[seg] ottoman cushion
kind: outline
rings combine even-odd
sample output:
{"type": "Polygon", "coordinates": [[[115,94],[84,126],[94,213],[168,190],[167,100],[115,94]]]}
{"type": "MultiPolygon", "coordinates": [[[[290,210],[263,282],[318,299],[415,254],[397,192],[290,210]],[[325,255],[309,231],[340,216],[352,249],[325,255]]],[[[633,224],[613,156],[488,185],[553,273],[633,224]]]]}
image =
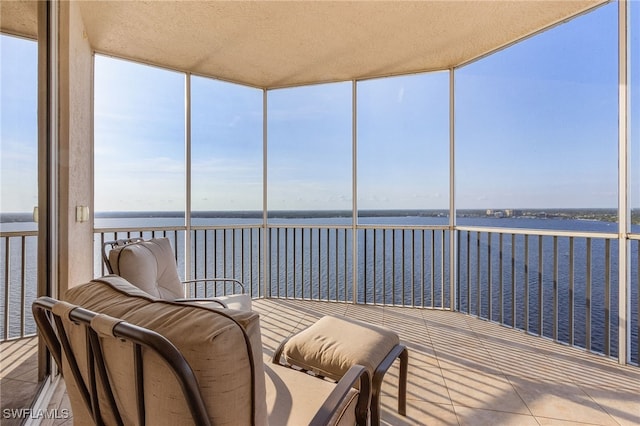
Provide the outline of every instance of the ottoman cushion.
{"type": "Polygon", "coordinates": [[[352,365],[357,364],[363,365],[372,376],[378,366],[395,346],[399,344],[399,338],[397,334],[390,330],[355,320],[330,316],[325,316],[308,328],[293,336],[286,342],[282,354],[288,363],[336,380],[342,377],[352,365]]]}

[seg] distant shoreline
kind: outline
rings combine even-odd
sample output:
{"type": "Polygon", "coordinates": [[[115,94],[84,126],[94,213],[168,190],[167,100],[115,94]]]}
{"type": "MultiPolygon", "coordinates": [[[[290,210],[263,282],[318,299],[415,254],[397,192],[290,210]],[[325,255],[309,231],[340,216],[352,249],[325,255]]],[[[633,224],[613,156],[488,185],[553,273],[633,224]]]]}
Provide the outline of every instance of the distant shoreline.
{"type": "MultiPolygon", "coordinates": [[[[458,217],[471,218],[522,218],[592,220],[607,222],[617,222],[617,208],[567,208],[564,209],[457,209],[458,217]]],[[[359,217],[448,217],[448,209],[391,209],[389,210],[359,210],[359,217]]],[[[268,218],[314,218],[337,217],[351,217],[351,210],[317,210],[313,211],[297,210],[276,210],[268,212],[268,218]]],[[[179,218],[184,217],[184,212],[176,211],[123,211],[119,212],[97,212],[95,218],[179,218]]],[[[262,218],[263,211],[195,211],[191,213],[191,218],[262,218]]],[[[33,222],[32,213],[0,213],[0,223],[33,222]]],[[[640,209],[633,209],[631,213],[631,224],[640,224],[640,209]]]]}

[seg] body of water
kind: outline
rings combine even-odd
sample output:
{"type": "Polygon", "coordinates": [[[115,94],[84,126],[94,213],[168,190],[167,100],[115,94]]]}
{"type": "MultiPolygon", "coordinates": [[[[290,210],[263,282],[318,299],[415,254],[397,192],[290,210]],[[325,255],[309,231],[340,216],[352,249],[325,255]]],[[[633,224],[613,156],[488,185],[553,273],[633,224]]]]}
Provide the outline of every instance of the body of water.
{"type": "MultiPolygon", "coordinates": [[[[494,320],[549,337],[554,337],[599,352],[610,350],[614,357],[617,351],[618,282],[617,241],[598,238],[545,237],[461,231],[458,236],[458,285],[455,303],[459,310],[494,320]]],[[[265,267],[259,256],[265,233],[258,225],[263,221],[260,215],[247,215],[243,217],[192,217],[193,227],[247,227],[244,232],[193,230],[192,237],[193,252],[198,259],[193,271],[193,276],[220,275],[240,277],[251,286],[251,294],[324,299],[353,300],[353,232],[350,228],[352,218],[342,215],[330,217],[287,214],[269,219],[274,228],[267,231],[270,257],[265,267]],[[271,277],[266,288],[262,285],[265,272],[271,277]],[[208,242],[209,258],[205,258],[204,241],[208,242]]],[[[442,308],[450,305],[449,260],[449,230],[419,230],[423,226],[447,226],[448,218],[444,216],[424,216],[408,214],[375,215],[359,217],[359,224],[368,227],[357,231],[357,300],[362,303],[381,303],[442,308]],[[399,226],[413,229],[390,229],[399,226]]],[[[458,226],[607,233],[617,233],[617,224],[604,221],[529,217],[459,217],[458,226]]],[[[116,217],[96,217],[95,228],[183,227],[184,218],[150,213],[138,218],[124,213],[116,217]]],[[[20,305],[23,297],[28,307],[35,296],[35,261],[28,260],[24,275],[18,262],[11,262],[11,282],[22,282],[22,274],[27,285],[24,296],[14,283],[10,289],[10,332],[22,325],[13,310],[20,305]]],[[[632,352],[636,363],[638,359],[638,244],[634,242],[631,255],[632,352]]],[[[28,230],[36,224],[17,221],[2,224],[2,232],[28,230]]],[[[179,253],[184,252],[184,231],[169,236],[179,253]]],[[[29,259],[35,259],[35,242],[27,241],[25,252],[29,259]]],[[[99,240],[96,236],[96,270],[100,271],[99,240]]],[[[28,333],[34,327],[31,316],[27,315],[25,327],[28,333]]],[[[184,255],[178,255],[179,270],[184,272],[184,255]]],[[[5,244],[0,255],[5,259],[5,244]]],[[[12,249],[11,258],[19,256],[12,249]]],[[[5,274],[3,261],[0,273],[5,274]]]]}

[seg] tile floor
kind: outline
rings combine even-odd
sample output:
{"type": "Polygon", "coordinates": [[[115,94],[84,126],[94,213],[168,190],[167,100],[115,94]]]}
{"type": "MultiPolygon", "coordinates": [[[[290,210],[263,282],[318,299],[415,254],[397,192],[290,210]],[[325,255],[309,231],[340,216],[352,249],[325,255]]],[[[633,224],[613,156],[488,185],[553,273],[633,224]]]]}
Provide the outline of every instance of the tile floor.
{"type": "MultiPolygon", "coordinates": [[[[289,300],[256,300],[253,308],[261,314],[265,361],[269,360],[278,344],[289,335],[311,324],[323,315],[341,315],[388,327],[397,331],[410,352],[407,417],[399,416],[396,411],[397,379],[397,363],[390,370],[383,385],[383,425],[394,425],[640,425],[640,367],[622,366],[611,360],[462,314],[440,311],[289,300]]],[[[17,408],[29,403],[37,387],[35,379],[35,339],[2,343],[1,368],[2,407],[17,408]]],[[[55,395],[48,408],[60,410],[70,406],[64,391],[55,395]]],[[[56,425],[72,424],[72,418],[42,423],[56,425]]],[[[2,425],[17,424],[10,421],[2,418],[2,425]]]]}
{"type": "Polygon", "coordinates": [[[9,341],[0,343],[0,424],[5,425],[20,425],[25,412],[19,409],[26,409],[30,408],[33,398],[39,387],[37,372],[37,341],[35,337],[9,341]]]}
{"type": "Polygon", "coordinates": [[[265,357],[270,357],[280,341],[292,333],[310,325],[324,314],[341,315],[388,327],[398,332],[401,339],[409,348],[408,399],[407,418],[396,414],[397,376],[397,362],[387,375],[383,384],[383,424],[391,425],[640,425],[640,368],[620,365],[611,360],[462,314],[445,311],[281,300],[260,300],[254,302],[254,309],[261,314],[265,357]]]}

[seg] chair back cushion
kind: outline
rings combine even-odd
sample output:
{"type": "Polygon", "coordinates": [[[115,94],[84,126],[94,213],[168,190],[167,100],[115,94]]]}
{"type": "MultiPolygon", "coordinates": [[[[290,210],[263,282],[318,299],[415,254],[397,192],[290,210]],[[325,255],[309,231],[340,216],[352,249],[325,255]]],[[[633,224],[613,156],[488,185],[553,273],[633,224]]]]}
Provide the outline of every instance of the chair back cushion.
{"type": "MultiPolygon", "coordinates": [[[[146,294],[120,277],[112,275],[70,289],[66,295],[66,301],[92,311],[106,314],[154,331],[164,336],[178,348],[195,373],[212,424],[231,425],[266,424],[267,418],[264,372],[259,317],[256,312],[212,309],[202,304],[179,303],[161,300],[146,294]]],[[[158,356],[149,351],[143,351],[146,424],[162,425],[183,424],[190,416],[188,408],[176,381],[158,356]]],[[[111,338],[102,350],[116,402],[126,424],[136,424],[135,389],[131,345],[111,338]]],[[[82,326],[66,323],[72,343],[83,373],[87,374],[86,356],[87,348],[82,326]]],[[[66,380],[75,421],[82,422],[85,412],[78,390],[71,379],[66,380]]],[[[100,406],[108,425],[113,419],[105,394],[100,394],[100,406]]],[[[71,378],[72,374],[63,367],[64,378],[71,378]]]]}
{"type": "Polygon", "coordinates": [[[113,248],[108,254],[109,262],[114,274],[118,275],[150,295],[167,300],[174,300],[184,297],[184,287],[178,275],[176,263],[170,241],[166,238],[157,238],[134,243],[113,248]]]}

